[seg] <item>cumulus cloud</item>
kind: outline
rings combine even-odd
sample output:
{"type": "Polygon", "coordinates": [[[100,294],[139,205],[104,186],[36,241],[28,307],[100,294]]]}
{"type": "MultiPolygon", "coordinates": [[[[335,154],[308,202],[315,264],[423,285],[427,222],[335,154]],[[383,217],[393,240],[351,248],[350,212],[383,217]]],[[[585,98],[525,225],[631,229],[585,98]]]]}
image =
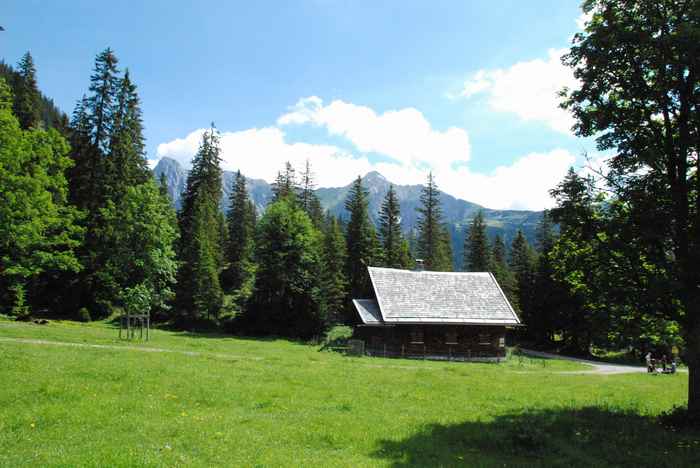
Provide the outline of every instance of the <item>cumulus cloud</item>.
{"type": "MultiPolygon", "coordinates": [[[[547,191],[558,183],[576,159],[566,150],[556,149],[548,152],[527,154],[507,166],[501,166],[487,174],[474,172],[469,168],[470,148],[467,131],[454,127],[443,131],[433,128],[421,112],[412,108],[377,113],[371,108],[336,100],[327,105],[318,97],[312,96],[301,100],[277,120],[277,126],[220,133],[222,167],[226,170],[239,169],[248,176],[272,181],[287,160],[300,169],[307,159],[311,162],[319,186],[342,186],[350,183],[353,178],[373,170],[380,172],[389,180],[398,184],[423,184],[428,170],[432,170],[441,189],[454,196],[496,209],[543,209],[553,205],[547,191]],[[329,135],[342,137],[355,148],[352,152],[330,145],[288,141],[283,128],[289,125],[311,125],[325,128],[329,135]],[[368,153],[379,153],[388,157],[389,161],[369,157],[368,153]]],[[[158,157],[170,156],[188,167],[198,148],[204,129],[198,129],[183,137],[158,145],[158,157]]]]}
{"type": "Polygon", "coordinates": [[[557,149],[544,153],[531,153],[517,159],[511,165],[499,167],[487,174],[473,172],[466,167],[450,171],[439,171],[435,174],[444,191],[490,208],[501,209],[518,209],[539,210],[552,207],[554,202],[549,195],[549,190],[561,181],[569,167],[575,164],[575,156],[563,149],[557,149]]]}
{"type": "Polygon", "coordinates": [[[533,60],[518,62],[507,68],[500,69],[480,70],[473,74],[464,84],[459,96],[467,99],[480,94],[485,95],[490,108],[495,111],[515,114],[524,121],[543,122],[555,131],[569,133],[574,122],[569,112],[559,107],[560,101],[558,93],[563,87],[576,88],[578,83],[570,69],[562,64],[560,59],[567,49],[549,49],[547,58],[538,58],[533,60]]]}
{"type": "MultiPolygon", "coordinates": [[[[309,158],[318,177],[318,182],[326,186],[338,186],[347,184],[350,177],[365,173],[373,169],[367,158],[354,156],[334,146],[303,143],[290,143],[286,141],[284,132],[276,127],[263,127],[231,132],[220,132],[221,163],[223,170],[240,170],[249,177],[272,181],[287,161],[300,169],[309,158]]],[[[196,153],[203,134],[207,129],[198,129],[191,132],[185,137],[161,144],[157,148],[158,157],[169,157],[175,159],[185,167],[189,167],[192,158],[196,153]]]]}
{"type": "Polygon", "coordinates": [[[465,130],[455,127],[451,127],[444,131],[435,130],[421,112],[414,108],[387,111],[380,114],[368,107],[337,100],[325,105],[320,97],[312,96],[300,100],[285,114],[278,118],[277,122],[279,126],[309,124],[325,128],[331,135],[344,137],[363,153],[378,153],[389,157],[402,164],[412,166],[420,166],[428,162],[432,164],[449,164],[457,162],[468,162],[470,155],[470,142],[465,130]]]}

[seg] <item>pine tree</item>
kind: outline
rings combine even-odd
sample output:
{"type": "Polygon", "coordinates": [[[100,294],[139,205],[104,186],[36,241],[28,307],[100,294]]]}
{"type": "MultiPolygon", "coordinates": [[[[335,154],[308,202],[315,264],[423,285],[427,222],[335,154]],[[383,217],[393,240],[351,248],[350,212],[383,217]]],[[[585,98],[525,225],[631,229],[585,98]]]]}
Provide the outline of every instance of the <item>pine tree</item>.
{"type": "Polygon", "coordinates": [[[224,286],[242,299],[245,299],[245,294],[241,296],[241,289],[248,285],[253,275],[253,262],[252,258],[254,243],[255,215],[248,196],[245,177],[238,171],[233,182],[229,198],[229,208],[227,214],[228,240],[225,255],[225,260],[228,265],[227,269],[222,273],[222,282],[224,286]]]}
{"type": "Polygon", "coordinates": [[[537,244],[538,252],[532,299],[532,312],[527,324],[527,335],[539,344],[546,345],[551,344],[558,329],[561,321],[561,313],[568,298],[568,292],[567,287],[554,279],[554,269],[550,255],[554,247],[556,240],[553,223],[549,212],[545,211],[537,227],[537,244]]]}
{"type": "Polygon", "coordinates": [[[323,293],[327,319],[329,323],[339,323],[343,321],[348,291],[348,283],[345,275],[346,249],[346,243],[339,220],[332,216],[328,216],[324,227],[323,240],[321,288],[323,293]]]}
{"type": "Polygon", "coordinates": [[[490,269],[501,288],[511,304],[517,311],[518,305],[518,299],[515,278],[507,262],[505,245],[501,236],[498,233],[493,240],[492,259],[492,265],[490,269]]]}
{"type": "Polygon", "coordinates": [[[315,192],[315,182],[314,177],[309,160],[307,159],[305,163],[304,171],[301,175],[300,187],[298,188],[300,205],[310,218],[315,227],[320,230],[322,229],[324,221],[324,216],[320,201],[315,192]]]}
{"type": "Polygon", "coordinates": [[[492,266],[491,255],[488,239],[486,233],[486,226],[484,220],[482,211],[479,211],[473,219],[465,238],[464,253],[464,267],[465,271],[480,272],[490,271],[492,266]]]}
{"type": "Polygon", "coordinates": [[[109,139],[112,128],[114,108],[114,100],[117,92],[118,78],[118,71],[117,66],[118,60],[111,49],[107,48],[97,56],[89,90],[92,94],[88,99],[88,106],[90,113],[91,134],[93,146],[104,154],[108,153],[109,139]]]}
{"type": "Polygon", "coordinates": [[[417,210],[420,216],[417,223],[418,231],[417,249],[426,269],[436,271],[448,271],[452,270],[451,249],[451,243],[444,227],[440,202],[440,194],[431,171],[427,183],[423,188],[420,199],[421,205],[417,210]]]}
{"type": "Polygon", "coordinates": [[[399,202],[392,184],[390,185],[380,210],[379,219],[379,230],[382,244],[383,258],[383,264],[388,267],[393,268],[406,268],[409,266],[406,262],[405,242],[401,230],[401,218],[399,202]]]}
{"type": "Polygon", "coordinates": [[[176,296],[176,305],[180,320],[186,322],[192,322],[217,316],[221,305],[222,296],[219,278],[219,267],[222,261],[221,246],[221,215],[218,208],[221,191],[222,172],[220,166],[220,152],[218,135],[213,127],[204,133],[199,149],[192,162],[192,169],[188,176],[181,209],[178,215],[181,237],[178,251],[181,264],[178,276],[176,296]]]}
{"type": "Polygon", "coordinates": [[[293,167],[290,162],[286,162],[284,171],[278,173],[278,175],[275,181],[272,185],[273,201],[278,201],[283,198],[289,198],[291,201],[296,202],[299,189],[294,168],[293,167]]]}
{"type": "Polygon", "coordinates": [[[515,282],[517,295],[517,304],[523,316],[524,321],[526,324],[532,314],[532,310],[536,260],[535,254],[523,234],[522,230],[518,230],[516,236],[511,245],[511,251],[510,266],[515,278],[515,282]]]}
{"type": "Polygon", "coordinates": [[[436,261],[435,263],[437,271],[453,271],[454,267],[452,245],[450,232],[447,224],[443,223],[441,229],[440,243],[438,247],[436,261]]]}
{"type": "MultiPolygon", "coordinates": [[[[358,176],[351,188],[345,203],[345,208],[351,216],[347,225],[347,235],[346,239],[347,251],[346,273],[348,278],[350,298],[360,298],[371,297],[372,291],[367,267],[374,265],[377,255],[377,247],[378,241],[374,227],[370,220],[368,210],[368,194],[362,185],[362,179],[358,176]]],[[[354,319],[355,314],[349,314],[346,320],[351,323],[354,319]]]]}
{"type": "Polygon", "coordinates": [[[27,129],[38,126],[41,120],[40,105],[41,95],[38,89],[36,78],[36,71],[32,56],[27,51],[18,64],[19,83],[16,87],[16,93],[14,101],[14,112],[19,122],[22,129],[27,129]]]}
{"type": "Polygon", "coordinates": [[[106,181],[111,187],[111,199],[119,199],[123,194],[126,188],[143,183],[150,178],[150,171],[146,162],[142,117],[139,99],[136,89],[136,85],[131,81],[128,68],[123,78],[119,81],[110,137],[108,161],[108,176],[106,181]]]}

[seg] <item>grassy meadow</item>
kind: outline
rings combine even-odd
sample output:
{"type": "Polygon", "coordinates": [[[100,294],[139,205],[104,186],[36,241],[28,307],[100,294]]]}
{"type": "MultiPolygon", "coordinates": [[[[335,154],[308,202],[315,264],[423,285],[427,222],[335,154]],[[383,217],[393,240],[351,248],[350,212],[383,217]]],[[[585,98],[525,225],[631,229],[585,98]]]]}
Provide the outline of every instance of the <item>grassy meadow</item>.
{"type": "Polygon", "coordinates": [[[700,466],[700,432],[667,429],[654,417],[686,401],[687,374],[651,376],[645,374],[585,375],[571,373],[587,366],[561,361],[513,358],[502,364],[459,363],[347,357],[331,352],[319,352],[319,347],[281,340],[260,340],[155,330],[149,343],[119,341],[116,329],[105,323],[52,322],[46,326],[0,320],[0,466],[416,466],[700,466]]]}

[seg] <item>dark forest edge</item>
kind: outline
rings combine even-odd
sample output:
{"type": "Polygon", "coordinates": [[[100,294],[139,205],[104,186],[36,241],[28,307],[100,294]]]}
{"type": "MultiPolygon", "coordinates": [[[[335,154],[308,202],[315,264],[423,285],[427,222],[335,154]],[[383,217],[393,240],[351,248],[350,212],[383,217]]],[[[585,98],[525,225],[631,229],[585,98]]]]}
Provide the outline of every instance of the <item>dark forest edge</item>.
{"type": "MultiPolygon", "coordinates": [[[[184,328],[204,326],[244,334],[285,336],[306,339],[324,334],[332,325],[355,323],[350,298],[372,296],[366,266],[412,268],[416,257],[430,270],[452,270],[454,245],[444,220],[437,183],[430,173],[421,195],[416,238],[409,242],[401,228],[401,211],[393,188],[387,193],[376,224],[370,220],[366,190],[358,176],[346,199],[347,220],[324,212],[315,190],[312,168],[283,167],[273,185],[273,200],[261,214],[250,201],[244,176],[236,174],[224,214],[219,208],[222,180],[218,134],[214,125],[204,134],[187,180],[179,211],[173,209],[164,178],[156,183],[147,167],[139,96],[128,70],[120,72],[115,54],[108,49],[97,55],[87,94],[78,102],[69,124],[39,91],[31,55],[25,54],[16,72],[3,65],[0,83],[0,310],[19,319],[48,312],[58,317],[97,319],[127,311],[150,312],[155,320],[184,328]]],[[[602,180],[571,171],[551,192],[557,206],[542,217],[534,246],[519,232],[508,248],[500,236],[488,239],[482,212],[477,214],[465,231],[463,270],[493,272],[525,325],[517,339],[537,347],[588,356],[592,349],[625,350],[638,357],[648,351],[681,357],[690,367],[689,407],[700,413],[700,184],[697,142],[700,138],[698,36],[699,4],[685,9],[673,2],[659,11],[653,2],[642,2],[629,10],[622,1],[590,1],[583,8],[594,14],[583,32],[576,35],[564,62],[573,69],[583,88],[562,91],[564,106],[575,115],[577,135],[596,137],[599,149],[614,151],[602,180]]]]}

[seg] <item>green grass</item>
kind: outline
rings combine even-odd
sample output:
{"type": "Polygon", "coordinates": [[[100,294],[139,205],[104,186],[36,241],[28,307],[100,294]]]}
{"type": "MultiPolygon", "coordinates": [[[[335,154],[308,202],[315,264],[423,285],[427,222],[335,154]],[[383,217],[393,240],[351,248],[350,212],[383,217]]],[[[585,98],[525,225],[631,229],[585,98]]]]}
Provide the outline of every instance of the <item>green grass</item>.
{"type": "Polygon", "coordinates": [[[80,324],[69,322],[40,325],[0,321],[0,465],[5,466],[383,466],[694,466],[700,465],[700,433],[665,429],[654,417],[685,401],[688,375],[650,376],[645,374],[600,376],[561,373],[587,368],[571,362],[513,358],[502,364],[457,363],[346,357],[330,352],[319,352],[317,347],[281,340],[257,340],[156,330],[148,344],[117,341],[117,330],[105,323],[80,324]],[[79,343],[105,347],[79,347],[21,342],[16,339],[79,343]],[[154,348],[173,352],[145,352],[128,347],[154,348]]]}

